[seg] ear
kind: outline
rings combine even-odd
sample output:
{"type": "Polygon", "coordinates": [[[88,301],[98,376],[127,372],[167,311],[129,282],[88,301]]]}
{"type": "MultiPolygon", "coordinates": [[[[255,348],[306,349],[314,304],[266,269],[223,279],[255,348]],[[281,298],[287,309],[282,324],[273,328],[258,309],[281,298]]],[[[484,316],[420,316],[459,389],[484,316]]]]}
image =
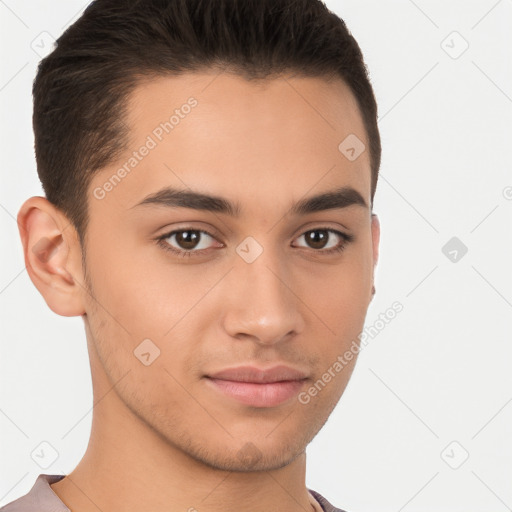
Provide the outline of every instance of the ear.
{"type": "Polygon", "coordinates": [[[372,212],[371,217],[371,230],[372,234],[373,256],[373,264],[374,268],[377,264],[379,255],[380,227],[380,222],[376,214],[372,212]]]}
{"type": "Polygon", "coordinates": [[[30,198],[23,204],[18,213],[17,221],[23,248],[26,269],[32,281],[52,311],[63,316],[82,316],[85,312],[83,298],[84,290],[81,257],[81,248],[76,230],[67,217],[44,197],[35,196],[30,198]]]}
{"type": "Polygon", "coordinates": [[[372,213],[371,216],[371,224],[372,242],[373,260],[372,295],[370,300],[372,300],[375,293],[374,278],[375,268],[377,264],[379,256],[380,229],[380,222],[376,214],[372,213]]]}

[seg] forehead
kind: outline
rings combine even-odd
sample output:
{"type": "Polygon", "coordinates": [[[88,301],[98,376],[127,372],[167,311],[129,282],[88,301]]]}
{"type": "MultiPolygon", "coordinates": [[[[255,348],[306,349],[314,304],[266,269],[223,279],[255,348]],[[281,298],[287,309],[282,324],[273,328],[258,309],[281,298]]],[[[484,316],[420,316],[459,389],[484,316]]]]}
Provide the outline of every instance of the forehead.
{"type": "Polygon", "coordinates": [[[296,200],[310,191],[315,193],[346,185],[354,186],[370,205],[370,170],[368,144],[363,122],[354,96],[346,84],[339,80],[329,82],[321,78],[302,78],[286,76],[262,81],[249,81],[242,77],[224,72],[212,71],[154,78],[141,81],[127,99],[125,121],[129,131],[128,149],[122,158],[95,176],[93,186],[100,186],[123,166],[125,170],[122,181],[114,185],[109,197],[116,196],[116,203],[128,208],[162,186],[189,187],[228,197],[230,189],[242,203],[257,198],[260,190],[262,196],[278,199],[285,191],[296,200]],[[359,144],[356,149],[367,148],[355,159],[347,158],[343,144],[347,140],[359,144]]]}
{"type": "Polygon", "coordinates": [[[190,73],[174,77],[156,77],[141,81],[127,98],[127,123],[134,137],[139,138],[151,131],[162,122],[171,121],[174,136],[179,136],[177,126],[186,117],[190,118],[187,122],[197,135],[213,135],[207,130],[201,130],[201,126],[212,128],[211,124],[215,123],[217,137],[239,135],[258,135],[259,140],[279,140],[283,143],[291,135],[303,134],[310,137],[317,133],[320,140],[329,131],[339,136],[355,133],[363,140],[366,136],[363,123],[355,97],[348,86],[340,79],[329,81],[322,78],[280,76],[273,79],[253,81],[231,73],[210,71],[201,73],[190,73]],[[191,109],[185,106],[192,101],[198,104],[191,109]],[[275,128],[287,128],[286,133],[275,128]],[[171,119],[174,113],[179,118],[171,119]]]}

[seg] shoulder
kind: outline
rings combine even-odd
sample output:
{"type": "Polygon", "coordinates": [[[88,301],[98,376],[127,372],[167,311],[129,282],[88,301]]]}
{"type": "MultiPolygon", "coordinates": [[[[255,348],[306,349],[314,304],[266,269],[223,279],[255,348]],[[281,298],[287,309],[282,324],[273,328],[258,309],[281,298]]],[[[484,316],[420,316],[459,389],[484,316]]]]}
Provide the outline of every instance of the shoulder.
{"type": "Polygon", "coordinates": [[[345,512],[347,511],[337,508],[333,505],[325,498],[319,493],[311,489],[308,489],[309,491],[320,504],[324,512],[345,512]]]}
{"type": "Polygon", "coordinates": [[[63,502],[57,496],[50,487],[51,484],[61,479],[66,475],[57,475],[39,474],[32,487],[28,493],[9,503],[0,508],[0,512],[70,512],[63,502]]]}

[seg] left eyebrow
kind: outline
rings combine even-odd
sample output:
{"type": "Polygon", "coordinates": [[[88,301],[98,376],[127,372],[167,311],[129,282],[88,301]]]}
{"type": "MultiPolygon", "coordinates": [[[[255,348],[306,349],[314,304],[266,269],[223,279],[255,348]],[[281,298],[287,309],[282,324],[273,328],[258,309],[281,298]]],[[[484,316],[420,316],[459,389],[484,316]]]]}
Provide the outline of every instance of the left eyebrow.
{"type": "MultiPolygon", "coordinates": [[[[170,208],[186,208],[226,214],[235,217],[239,217],[242,209],[239,202],[233,202],[221,197],[189,190],[166,187],[154,193],[149,195],[131,208],[147,205],[163,206],[170,208]]],[[[342,209],[355,204],[368,209],[367,203],[358,191],[351,187],[343,187],[300,200],[292,206],[290,211],[291,215],[298,216],[331,209],[342,209]]]]}
{"type": "Polygon", "coordinates": [[[343,187],[301,200],[292,206],[291,211],[291,215],[303,215],[320,211],[345,208],[352,205],[358,205],[364,208],[368,209],[367,203],[358,191],[351,187],[343,187]]]}

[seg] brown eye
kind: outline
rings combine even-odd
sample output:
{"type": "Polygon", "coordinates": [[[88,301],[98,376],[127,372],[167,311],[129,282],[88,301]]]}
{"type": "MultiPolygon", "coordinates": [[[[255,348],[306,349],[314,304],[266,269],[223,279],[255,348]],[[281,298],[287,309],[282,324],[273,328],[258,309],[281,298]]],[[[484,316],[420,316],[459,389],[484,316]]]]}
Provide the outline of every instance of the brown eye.
{"type": "Polygon", "coordinates": [[[315,249],[323,249],[327,243],[329,239],[329,235],[327,230],[313,230],[308,232],[304,234],[306,243],[311,247],[315,249]]]}
{"type": "Polygon", "coordinates": [[[183,249],[190,250],[196,248],[196,247],[200,241],[202,235],[197,231],[186,230],[188,231],[182,231],[178,232],[174,235],[177,244],[183,249]]]}
{"type": "MultiPolygon", "coordinates": [[[[344,249],[347,243],[351,242],[353,239],[353,235],[349,235],[333,229],[325,228],[316,228],[318,229],[309,230],[299,237],[299,239],[303,237],[307,245],[305,246],[320,252],[330,253],[332,251],[340,251],[344,249]]],[[[301,247],[306,247],[302,245],[301,247]]]]}
{"type": "Polygon", "coordinates": [[[160,245],[165,249],[181,256],[186,256],[199,255],[210,248],[212,243],[211,241],[216,239],[211,234],[203,230],[184,228],[186,229],[175,230],[157,238],[160,245]]]}

